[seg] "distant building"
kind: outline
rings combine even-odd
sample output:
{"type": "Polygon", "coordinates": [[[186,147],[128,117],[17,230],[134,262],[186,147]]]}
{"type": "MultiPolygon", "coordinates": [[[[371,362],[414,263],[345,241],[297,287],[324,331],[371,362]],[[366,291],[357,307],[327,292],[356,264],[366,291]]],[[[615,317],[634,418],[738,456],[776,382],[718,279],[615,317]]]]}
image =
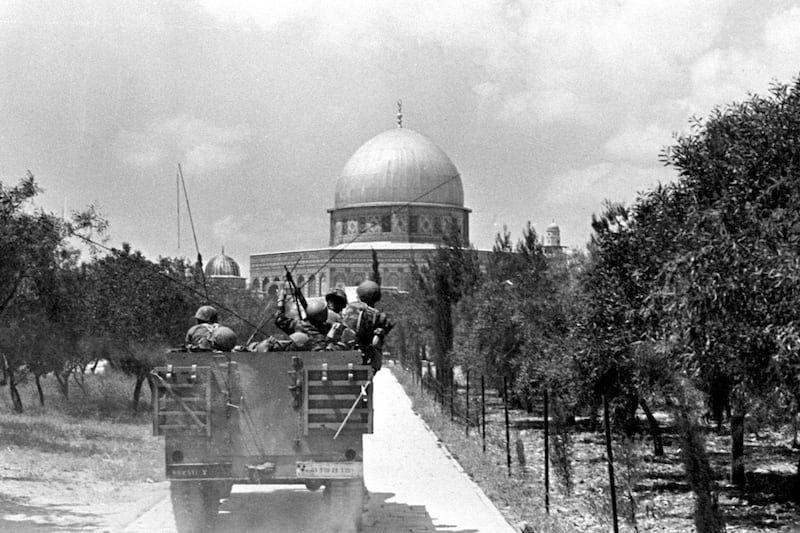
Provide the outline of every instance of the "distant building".
{"type": "MultiPolygon", "coordinates": [[[[293,275],[298,286],[304,286],[304,293],[311,297],[323,295],[333,288],[354,287],[369,277],[372,270],[372,249],[377,253],[383,287],[407,291],[412,285],[410,266],[414,260],[419,261],[437,248],[450,225],[455,225],[468,243],[470,209],[465,208],[463,186],[459,172],[445,152],[425,136],[402,126],[402,115],[398,112],[398,127],[376,135],[357,149],[347,162],[337,180],[333,207],[328,209],[330,230],[328,245],[319,248],[288,251],[255,253],[250,256],[251,288],[276,296],[285,275],[284,266],[294,267],[293,275]]],[[[556,226],[555,247],[559,246],[560,238],[556,226]]],[[[479,250],[480,257],[484,258],[491,252],[479,250]]]]}
{"type": "Polygon", "coordinates": [[[207,263],[204,269],[204,273],[206,278],[209,282],[221,287],[237,289],[244,289],[246,286],[246,278],[240,276],[240,268],[237,262],[231,257],[226,255],[223,248],[221,254],[214,257],[207,263]]]}
{"type": "Polygon", "coordinates": [[[566,247],[561,246],[560,233],[560,229],[558,225],[553,222],[546,228],[546,231],[543,243],[543,251],[546,256],[553,257],[563,255],[566,247]]]}

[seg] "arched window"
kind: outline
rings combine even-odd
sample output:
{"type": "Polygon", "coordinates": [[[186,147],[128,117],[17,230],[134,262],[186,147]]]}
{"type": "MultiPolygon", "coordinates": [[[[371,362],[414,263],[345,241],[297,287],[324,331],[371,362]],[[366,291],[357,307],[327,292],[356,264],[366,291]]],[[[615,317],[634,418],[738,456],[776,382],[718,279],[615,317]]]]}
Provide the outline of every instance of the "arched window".
{"type": "Polygon", "coordinates": [[[312,274],[308,279],[306,283],[308,288],[307,295],[314,297],[319,296],[318,288],[315,282],[316,282],[315,276],[312,274]]]}
{"type": "Polygon", "coordinates": [[[346,285],[346,281],[344,273],[340,273],[335,275],[334,282],[334,287],[337,288],[344,288],[346,285]]]}
{"type": "Polygon", "coordinates": [[[320,294],[323,295],[327,294],[329,291],[328,282],[327,278],[325,274],[320,274],[319,281],[320,290],[320,294]]]}

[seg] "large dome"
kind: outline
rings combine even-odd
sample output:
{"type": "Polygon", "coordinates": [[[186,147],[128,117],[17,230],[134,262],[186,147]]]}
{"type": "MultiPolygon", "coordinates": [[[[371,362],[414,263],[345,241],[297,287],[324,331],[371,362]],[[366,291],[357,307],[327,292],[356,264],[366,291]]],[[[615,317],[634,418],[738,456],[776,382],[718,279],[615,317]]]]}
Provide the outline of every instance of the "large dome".
{"type": "Polygon", "coordinates": [[[224,248],[222,253],[211,259],[207,264],[205,268],[205,275],[209,277],[216,277],[220,276],[231,277],[240,277],[240,268],[237,262],[232,258],[224,254],[224,248]]]}
{"type": "Polygon", "coordinates": [[[463,207],[464,203],[462,183],[457,169],[445,152],[423,135],[405,128],[396,128],[381,133],[365,143],[351,156],[336,183],[335,209],[357,206],[384,204],[436,204],[463,207]]]}

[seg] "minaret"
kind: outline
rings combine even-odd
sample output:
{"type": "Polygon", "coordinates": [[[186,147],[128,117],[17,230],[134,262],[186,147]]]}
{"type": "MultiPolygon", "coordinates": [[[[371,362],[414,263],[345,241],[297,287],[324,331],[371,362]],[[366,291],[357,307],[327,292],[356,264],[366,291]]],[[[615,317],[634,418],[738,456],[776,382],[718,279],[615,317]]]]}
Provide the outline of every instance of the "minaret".
{"type": "Polygon", "coordinates": [[[548,256],[558,256],[564,252],[560,242],[560,227],[553,221],[546,229],[546,234],[544,240],[544,253],[548,256]]]}
{"type": "Polygon", "coordinates": [[[560,229],[558,225],[553,221],[546,229],[546,233],[545,246],[550,247],[560,247],[560,229]]]}

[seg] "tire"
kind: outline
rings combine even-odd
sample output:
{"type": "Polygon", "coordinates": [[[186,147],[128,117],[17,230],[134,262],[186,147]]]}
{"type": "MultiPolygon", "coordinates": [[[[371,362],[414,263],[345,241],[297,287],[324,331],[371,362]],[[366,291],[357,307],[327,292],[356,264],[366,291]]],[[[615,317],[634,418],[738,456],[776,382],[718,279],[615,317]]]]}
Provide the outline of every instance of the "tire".
{"type": "Polygon", "coordinates": [[[322,485],[322,481],[314,480],[310,480],[305,482],[305,485],[308,490],[314,492],[318,490],[322,485]]]}
{"type": "Polygon", "coordinates": [[[172,481],[170,485],[171,498],[177,533],[209,533],[213,532],[219,508],[220,487],[218,482],[204,481],[172,481]]]}
{"type": "Polygon", "coordinates": [[[326,489],[329,499],[328,503],[329,509],[329,523],[333,532],[340,533],[354,533],[360,530],[362,523],[362,509],[364,490],[363,482],[361,478],[348,480],[333,480],[326,485],[326,489]]]}

